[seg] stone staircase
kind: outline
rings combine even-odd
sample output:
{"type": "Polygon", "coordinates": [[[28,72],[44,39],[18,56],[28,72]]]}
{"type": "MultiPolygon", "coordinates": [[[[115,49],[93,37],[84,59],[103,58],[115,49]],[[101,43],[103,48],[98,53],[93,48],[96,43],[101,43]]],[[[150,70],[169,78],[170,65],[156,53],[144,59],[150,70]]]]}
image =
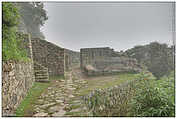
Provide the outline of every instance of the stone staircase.
{"type": "Polygon", "coordinates": [[[34,62],[34,66],[35,80],[37,82],[49,82],[49,79],[48,68],[45,67],[38,63],[34,62]]]}

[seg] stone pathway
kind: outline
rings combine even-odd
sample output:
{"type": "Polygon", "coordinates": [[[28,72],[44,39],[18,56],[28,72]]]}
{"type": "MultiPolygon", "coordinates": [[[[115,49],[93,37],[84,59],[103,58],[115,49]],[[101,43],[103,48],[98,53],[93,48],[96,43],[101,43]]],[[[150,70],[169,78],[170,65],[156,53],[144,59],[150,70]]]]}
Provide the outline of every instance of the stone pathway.
{"type": "Polygon", "coordinates": [[[76,116],[88,116],[87,112],[88,112],[86,107],[85,106],[82,102],[81,98],[77,92],[76,91],[77,89],[82,87],[83,86],[87,85],[87,82],[79,76],[77,70],[72,69],[74,70],[71,71],[66,73],[65,79],[61,80],[53,80],[53,84],[40,96],[33,107],[34,107],[35,114],[32,116],[37,117],[57,117],[76,116]]]}

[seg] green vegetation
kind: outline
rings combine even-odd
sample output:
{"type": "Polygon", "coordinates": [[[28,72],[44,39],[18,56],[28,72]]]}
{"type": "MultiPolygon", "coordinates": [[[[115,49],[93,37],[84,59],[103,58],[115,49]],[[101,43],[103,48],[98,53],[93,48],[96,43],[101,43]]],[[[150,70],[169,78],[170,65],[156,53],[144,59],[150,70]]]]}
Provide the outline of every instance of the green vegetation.
{"type": "Polygon", "coordinates": [[[16,32],[18,32],[17,28],[20,20],[23,19],[27,27],[28,31],[33,32],[35,33],[29,33],[33,35],[38,32],[38,35],[41,35],[40,31],[37,31],[41,29],[38,29],[39,25],[43,26],[45,21],[48,19],[46,12],[44,9],[44,7],[43,3],[39,2],[25,3],[17,3],[7,2],[3,2],[2,5],[2,55],[3,61],[11,60],[22,61],[26,61],[30,60],[27,57],[27,53],[24,47],[24,41],[23,43],[24,38],[23,37],[19,37],[20,35],[16,32]]]}
{"type": "Polygon", "coordinates": [[[129,80],[135,79],[137,76],[137,74],[129,73],[118,73],[120,74],[109,76],[102,76],[94,77],[90,77],[87,79],[88,87],[84,87],[78,90],[78,91],[80,94],[81,95],[85,95],[96,89],[102,89],[112,87],[112,86],[120,84],[125,82],[129,80]]]}
{"type": "Polygon", "coordinates": [[[174,73],[171,73],[168,77],[166,76],[163,77],[159,80],[154,80],[148,77],[143,74],[141,78],[141,80],[137,86],[135,95],[132,99],[130,105],[131,103],[131,116],[141,116],[145,117],[148,116],[152,116],[161,117],[159,116],[174,117],[175,115],[175,98],[174,77],[174,73]]]}
{"type": "Polygon", "coordinates": [[[16,116],[31,116],[33,114],[34,110],[33,111],[33,106],[36,102],[39,96],[46,91],[47,88],[51,85],[53,84],[51,83],[56,83],[52,81],[57,80],[64,79],[60,76],[54,76],[54,78],[52,77],[50,77],[50,83],[46,83],[34,82],[33,86],[32,87],[27,94],[27,95],[18,107],[16,111],[16,116]]]}
{"type": "Polygon", "coordinates": [[[18,24],[20,16],[19,13],[18,9],[15,5],[14,3],[4,2],[2,4],[2,20],[3,18],[2,25],[2,57],[4,61],[9,60],[27,60],[27,55],[25,50],[19,47],[20,45],[21,47],[21,40],[18,40],[17,30],[16,28],[18,24]]]}
{"type": "Polygon", "coordinates": [[[153,42],[147,45],[141,46],[135,46],[134,48],[127,50],[124,54],[132,57],[137,59],[139,63],[141,63],[147,66],[148,70],[153,73],[153,74],[157,79],[161,79],[159,78],[165,75],[168,75],[173,69],[174,71],[174,46],[169,47],[167,44],[161,44],[157,42],[153,42]]]}
{"type": "Polygon", "coordinates": [[[37,99],[41,94],[50,84],[51,83],[46,83],[34,82],[33,86],[32,87],[29,91],[27,95],[23,101],[22,101],[20,105],[17,109],[16,114],[16,116],[32,116],[30,115],[33,111],[33,106],[32,106],[37,100],[37,99]]]}
{"type": "Polygon", "coordinates": [[[62,75],[58,75],[56,76],[50,76],[50,80],[57,80],[64,79],[66,78],[62,75]]]}
{"type": "Polygon", "coordinates": [[[152,117],[156,116],[157,117],[174,117],[175,115],[175,99],[174,72],[169,75],[160,78],[160,80],[156,80],[156,76],[155,78],[151,73],[146,70],[145,70],[139,74],[123,74],[119,75],[119,78],[122,79],[127,80],[121,82],[114,80],[109,77],[110,79],[108,84],[105,79],[95,80],[88,80],[89,84],[89,88],[88,86],[85,92],[80,92],[87,95],[83,96],[83,99],[89,110],[90,111],[92,116],[127,116],[152,117]],[[113,87],[113,83],[118,85],[118,87],[113,87]],[[132,80],[135,79],[137,80],[132,80]]]}
{"type": "Polygon", "coordinates": [[[83,98],[89,110],[90,113],[91,111],[91,115],[96,116],[127,116],[127,114],[129,107],[128,103],[132,96],[135,88],[134,84],[138,81],[135,79],[133,80],[129,80],[126,82],[120,84],[113,87],[113,86],[108,88],[102,89],[96,89],[87,95],[85,96],[83,96],[83,98]]]}
{"type": "Polygon", "coordinates": [[[44,35],[43,34],[40,30],[40,27],[44,25],[45,21],[48,19],[47,14],[44,8],[44,4],[41,2],[18,2],[17,4],[19,7],[20,8],[19,11],[21,15],[22,20],[21,22],[25,24],[24,29],[26,29],[31,36],[36,37],[43,39],[45,39],[44,35]]]}

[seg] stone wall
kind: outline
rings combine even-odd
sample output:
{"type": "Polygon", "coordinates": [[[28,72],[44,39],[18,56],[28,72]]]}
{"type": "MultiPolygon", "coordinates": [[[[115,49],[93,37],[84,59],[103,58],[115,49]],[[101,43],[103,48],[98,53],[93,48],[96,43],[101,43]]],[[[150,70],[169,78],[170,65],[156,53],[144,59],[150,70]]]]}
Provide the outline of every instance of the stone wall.
{"type": "Polygon", "coordinates": [[[128,116],[123,113],[128,111],[127,106],[128,103],[132,97],[134,93],[133,92],[135,91],[137,83],[141,80],[135,79],[128,81],[119,85],[116,85],[112,87],[108,88],[100,89],[96,89],[89,93],[89,94],[82,97],[86,105],[88,110],[89,110],[90,115],[95,116],[105,117],[115,115],[116,113],[116,115],[121,117],[122,116],[128,116]],[[93,103],[96,102],[98,103],[93,103]]]}
{"type": "Polygon", "coordinates": [[[83,71],[88,75],[99,75],[112,74],[120,72],[138,72],[142,69],[141,68],[138,64],[136,60],[137,59],[126,57],[117,52],[116,52],[108,47],[103,47],[105,48],[91,48],[81,49],[80,56],[81,65],[80,66],[82,70],[83,71]]]}
{"type": "Polygon", "coordinates": [[[80,54],[81,53],[77,52],[67,49],[65,49],[65,71],[69,70],[70,69],[74,66],[80,63],[80,54]]]}
{"type": "Polygon", "coordinates": [[[64,75],[64,66],[65,62],[64,57],[64,48],[62,48],[45,40],[42,40],[38,38],[32,38],[32,44],[33,58],[34,62],[36,62],[42,65],[47,68],[48,68],[49,74],[50,75],[64,75]]]}
{"type": "Polygon", "coordinates": [[[33,63],[31,62],[16,62],[8,61],[6,62],[2,62],[2,99],[2,115],[5,116],[13,116],[14,113],[17,107],[24,98],[26,95],[28,91],[31,87],[35,79],[34,78],[33,63]]]}
{"type": "Polygon", "coordinates": [[[108,47],[104,47],[100,48],[86,48],[80,49],[80,65],[81,69],[85,68],[83,67],[89,64],[94,65],[94,61],[95,59],[97,60],[101,60],[105,58],[106,57],[111,57],[114,51],[108,47]]]}
{"type": "Polygon", "coordinates": [[[17,35],[18,40],[21,40],[20,48],[25,49],[27,52],[27,57],[30,59],[27,61],[17,61],[19,62],[13,61],[3,61],[2,64],[2,115],[5,116],[12,116],[14,113],[17,107],[24,98],[26,95],[26,94],[31,87],[32,85],[35,80],[34,74],[34,70],[33,59],[31,41],[30,36],[29,34],[25,34],[18,32],[17,35]]]}
{"type": "Polygon", "coordinates": [[[33,60],[32,47],[31,38],[30,34],[24,34],[21,32],[17,32],[17,39],[20,40],[21,40],[21,45],[20,43],[21,46],[20,47],[24,50],[25,48],[27,55],[27,57],[31,59],[31,61],[33,61],[32,58],[33,60]]]}

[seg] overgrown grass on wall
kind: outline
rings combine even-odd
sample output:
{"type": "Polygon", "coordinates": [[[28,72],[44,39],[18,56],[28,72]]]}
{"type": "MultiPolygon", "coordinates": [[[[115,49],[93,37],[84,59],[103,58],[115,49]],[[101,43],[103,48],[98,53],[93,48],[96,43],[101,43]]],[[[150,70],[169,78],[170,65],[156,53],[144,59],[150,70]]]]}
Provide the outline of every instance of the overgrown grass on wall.
{"type": "Polygon", "coordinates": [[[5,2],[3,2],[2,5],[2,20],[3,18],[2,25],[2,57],[3,61],[12,60],[21,60],[25,61],[29,58],[27,58],[27,54],[25,50],[20,48],[21,41],[17,35],[17,28],[16,28],[19,22],[20,15],[18,9],[15,5],[15,3],[5,2]]]}

